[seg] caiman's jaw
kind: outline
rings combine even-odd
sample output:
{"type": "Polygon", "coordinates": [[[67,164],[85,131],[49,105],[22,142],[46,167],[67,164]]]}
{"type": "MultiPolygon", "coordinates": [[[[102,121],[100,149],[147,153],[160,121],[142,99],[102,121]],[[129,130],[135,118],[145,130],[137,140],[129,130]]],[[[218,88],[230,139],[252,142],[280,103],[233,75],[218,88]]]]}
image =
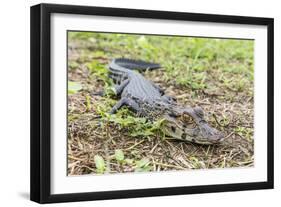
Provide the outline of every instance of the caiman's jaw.
{"type": "Polygon", "coordinates": [[[199,106],[194,108],[190,108],[178,111],[180,113],[165,115],[165,120],[163,123],[163,130],[165,134],[174,138],[189,141],[194,143],[203,144],[213,144],[221,142],[224,138],[223,134],[214,128],[210,127],[207,123],[204,118],[203,110],[199,106]]]}

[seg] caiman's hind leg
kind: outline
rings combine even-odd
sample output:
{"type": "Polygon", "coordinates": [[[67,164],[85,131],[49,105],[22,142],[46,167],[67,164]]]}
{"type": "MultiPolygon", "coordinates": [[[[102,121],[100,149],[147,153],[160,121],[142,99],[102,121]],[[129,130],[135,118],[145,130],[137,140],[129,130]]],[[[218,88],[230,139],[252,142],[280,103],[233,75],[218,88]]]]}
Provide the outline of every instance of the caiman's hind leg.
{"type": "MultiPolygon", "coordinates": [[[[122,82],[120,83],[122,84],[116,85],[114,86],[117,97],[118,96],[122,93],[123,89],[128,85],[129,81],[129,79],[127,79],[122,82]]],[[[92,95],[102,96],[105,96],[105,91],[103,90],[98,92],[92,93],[92,95]]]]}
{"type": "Polygon", "coordinates": [[[158,90],[161,95],[164,95],[164,89],[160,88],[161,87],[157,85],[153,82],[149,80],[150,84],[157,90],[158,90]]]}
{"type": "Polygon", "coordinates": [[[169,103],[174,102],[176,102],[176,98],[172,97],[168,95],[165,95],[165,93],[164,89],[160,88],[161,87],[155,84],[151,81],[151,83],[155,89],[157,89],[161,95],[161,96],[165,101],[169,103]]]}
{"type": "Polygon", "coordinates": [[[133,100],[125,97],[121,99],[115,104],[117,105],[114,105],[110,112],[112,114],[116,113],[118,109],[119,109],[124,106],[126,106],[131,110],[134,112],[140,111],[138,110],[140,109],[139,105],[133,100]]]}
{"type": "Polygon", "coordinates": [[[166,95],[163,95],[162,98],[166,103],[173,103],[177,102],[176,98],[166,95]]]}

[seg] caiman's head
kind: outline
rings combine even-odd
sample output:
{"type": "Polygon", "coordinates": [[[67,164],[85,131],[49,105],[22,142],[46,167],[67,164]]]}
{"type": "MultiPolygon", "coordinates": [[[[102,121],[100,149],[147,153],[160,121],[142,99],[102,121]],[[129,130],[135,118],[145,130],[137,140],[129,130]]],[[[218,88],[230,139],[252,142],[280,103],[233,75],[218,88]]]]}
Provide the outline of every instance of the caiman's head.
{"type": "Polygon", "coordinates": [[[205,122],[203,110],[199,107],[195,107],[193,108],[181,109],[174,113],[165,115],[163,125],[163,130],[165,134],[174,138],[189,141],[194,143],[203,144],[213,144],[221,142],[224,138],[223,134],[214,128],[210,127],[206,121],[205,122]]]}

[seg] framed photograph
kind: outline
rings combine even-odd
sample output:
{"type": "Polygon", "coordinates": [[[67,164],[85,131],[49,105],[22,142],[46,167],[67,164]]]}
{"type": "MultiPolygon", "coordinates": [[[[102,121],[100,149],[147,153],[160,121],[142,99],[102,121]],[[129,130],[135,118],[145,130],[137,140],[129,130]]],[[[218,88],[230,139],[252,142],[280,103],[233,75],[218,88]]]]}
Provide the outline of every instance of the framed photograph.
{"type": "Polygon", "coordinates": [[[31,6],[31,200],[42,203],[94,200],[232,191],[236,191],[273,188],[273,19],[269,18],[187,13],[159,11],[46,4],[31,6]]]}

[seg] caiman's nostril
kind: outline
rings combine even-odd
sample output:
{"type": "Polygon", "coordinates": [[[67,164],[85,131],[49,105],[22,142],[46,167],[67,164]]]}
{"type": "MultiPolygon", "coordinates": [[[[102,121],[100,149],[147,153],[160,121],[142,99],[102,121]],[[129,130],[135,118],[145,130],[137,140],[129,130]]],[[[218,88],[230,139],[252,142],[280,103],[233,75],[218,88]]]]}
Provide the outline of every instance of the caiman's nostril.
{"type": "Polygon", "coordinates": [[[210,140],[211,142],[216,143],[223,141],[224,137],[224,134],[219,132],[215,134],[214,134],[210,140]]]}
{"type": "Polygon", "coordinates": [[[223,133],[219,133],[217,136],[217,141],[222,141],[224,138],[224,134],[223,133]]]}

